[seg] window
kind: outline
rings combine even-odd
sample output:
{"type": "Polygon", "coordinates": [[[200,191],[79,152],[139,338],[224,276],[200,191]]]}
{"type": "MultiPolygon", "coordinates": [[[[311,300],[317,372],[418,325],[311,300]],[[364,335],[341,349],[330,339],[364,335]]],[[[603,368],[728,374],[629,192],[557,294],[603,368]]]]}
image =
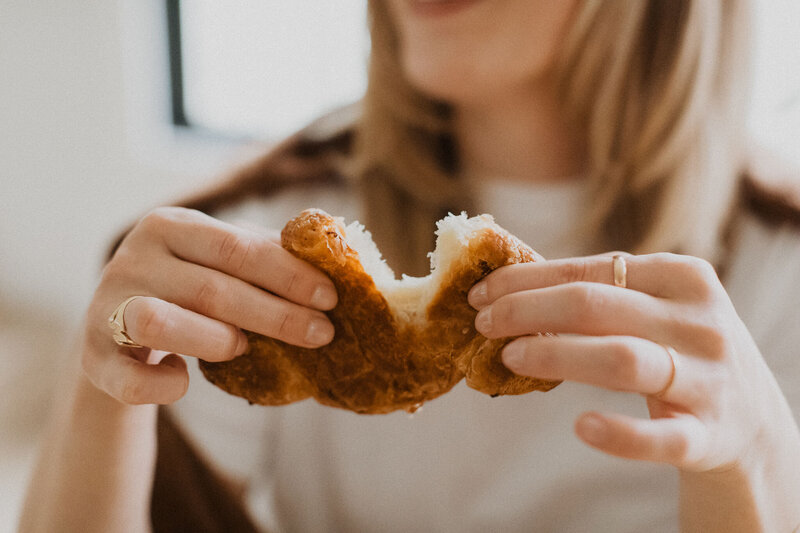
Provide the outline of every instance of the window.
{"type": "MultiPolygon", "coordinates": [[[[366,87],[366,62],[369,49],[369,40],[366,25],[366,0],[239,0],[235,2],[221,2],[217,0],[167,0],[173,68],[173,118],[176,123],[230,136],[277,140],[296,130],[324,112],[357,100],[366,87]]],[[[795,146],[800,133],[800,3],[795,0],[754,0],[754,85],[749,127],[756,141],[800,166],[800,150],[795,146]]]]}
{"type": "Polygon", "coordinates": [[[173,119],[175,123],[231,136],[275,140],[282,138],[324,113],[357,100],[362,96],[366,85],[366,65],[369,43],[366,21],[366,0],[239,0],[235,2],[220,2],[216,0],[167,0],[173,91],[173,119]]]}

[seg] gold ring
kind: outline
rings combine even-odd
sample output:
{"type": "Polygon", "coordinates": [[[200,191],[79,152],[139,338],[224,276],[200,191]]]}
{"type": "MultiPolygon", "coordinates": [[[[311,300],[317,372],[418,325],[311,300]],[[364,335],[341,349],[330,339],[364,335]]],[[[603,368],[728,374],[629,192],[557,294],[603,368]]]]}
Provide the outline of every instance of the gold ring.
{"type": "Polygon", "coordinates": [[[627,266],[625,258],[621,255],[614,255],[612,261],[613,267],[614,285],[623,288],[627,288],[627,266]]]}
{"type": "Polygon", "coordinates": [[[124,318],[124,313],[127,306],[130,302],[140,296],[132,296],[123,301],[113,312],[108,319],[108,323],[113,332],[113,338],[116,343],[121,346],[135,348],[142,348],[143,346],[132,340],[127,333],[124,318]]]}
{"type": "Polygon", "coordinates": [[[670,358],[671,366],[671,372],[667,384],[658,392],[652,395],[654,398],[661,399],[665,396],[673,385],[677,370],[677,352],[670,346],[666,345],[662,345],[670,358]]]}

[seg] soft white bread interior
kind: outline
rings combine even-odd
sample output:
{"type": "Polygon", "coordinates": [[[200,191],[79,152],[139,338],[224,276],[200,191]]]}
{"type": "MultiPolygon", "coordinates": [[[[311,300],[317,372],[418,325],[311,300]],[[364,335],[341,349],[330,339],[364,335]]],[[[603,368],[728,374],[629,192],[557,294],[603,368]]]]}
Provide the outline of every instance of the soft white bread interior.
{"type": "MultiPolygon", "coordinates": [[[[348,245],[357,252],[362,266],[371,277],[379,291],[383,294],[395,317],[403,321],[420,323],[426,320],[426,310],[441,287],[442,280],[452,265],[461,259],[464,249],[478,232],[495,228],[494,218],[487,214],[471,217],[462,212],[458,215],[450,214],[437,222],[435,250],[429,254],[431,269],[431,273],[423,277],[413,277],[403,274],[399,279],[382,257],[370,234],[360,222],[354,221],[344,227],[344,232],[348,245]]],[[[338,217],[337,222],[344,220],[338,217]]]]}

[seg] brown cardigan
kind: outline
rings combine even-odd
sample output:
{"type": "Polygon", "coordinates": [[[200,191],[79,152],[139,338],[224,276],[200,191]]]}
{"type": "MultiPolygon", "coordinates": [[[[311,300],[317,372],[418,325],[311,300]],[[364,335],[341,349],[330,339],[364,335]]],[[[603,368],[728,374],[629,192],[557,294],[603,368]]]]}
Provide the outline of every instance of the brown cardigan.
{"type": "MultiPolygon", "coordinates": [[[[155,532],[253,532],[258,530],[242,506],[241,494],[206,462],[180,431],[165,408],[161,408],[158,423],[158,451],[151,505],[152,524],[155,532]]],[[[177,204],[189,208],[211,213],[253,197],[268,197],[288,188],[300,189],[323,185],[351,187],[351,183],[336,170],[336,162],[350,154],[354,137],[353,128],[342,128],[321,137],[310,128],[298,133],[255,162],[216,187],[177,204]]],[[[753,177],[767,175],[770,184],[782,177],[773,171],[762,172],[760,163],[744,174],[740,182],[737,205],[731,217],[730,228],[734,228],[743,213],[753,213],[767,223],[776,226],[787,224],[800,229],[800,191],[795,187],[782,190],[753,177]]],[[[124,233],[112,247],[111,256],[124,237],[124,233]]]]}

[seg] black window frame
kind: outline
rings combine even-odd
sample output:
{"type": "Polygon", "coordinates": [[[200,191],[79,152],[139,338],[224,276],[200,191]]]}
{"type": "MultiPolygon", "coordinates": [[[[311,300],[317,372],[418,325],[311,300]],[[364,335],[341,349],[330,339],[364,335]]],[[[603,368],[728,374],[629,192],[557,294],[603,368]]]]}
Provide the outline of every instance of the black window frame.
{"type": "Polygon", "coordinates": [[[187,118],[184,97],[183,54],[181,36],[181,15],[180,0],[165,0],[168,45],[170,90],[171,121],[174,126],[187,128],[192,127],[187,118]]]}
{"type": "MultiPolygon", "coordinates": [[[[184,59],[184,50],[182,38],[181,0],[165,0],[164,11],[166,18],[168,65],[169,75],[169,89],[170,107],[169,118],[172,127],[185,131],[190,130],[190,134],[227,141],[250,141],[254,138],[247,134],[209,129],[200,124],[192,122],[186,107],[186,88],[183,63],[184,59]]],[[[345,102],[341,105],[346,105],[350,102],[345,102]]]]}

